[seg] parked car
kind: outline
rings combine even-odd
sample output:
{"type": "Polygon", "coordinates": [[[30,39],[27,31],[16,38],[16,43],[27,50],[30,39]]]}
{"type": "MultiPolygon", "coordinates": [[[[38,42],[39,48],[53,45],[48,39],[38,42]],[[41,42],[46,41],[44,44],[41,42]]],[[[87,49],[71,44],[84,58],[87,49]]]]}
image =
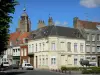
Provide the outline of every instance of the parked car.
{"type": "Polygon", "coordinates": [[[10,66],[9,62],[3,62],[3,67],[5,67],[5,68],[10,66]]]}
{"type": "Polygon", "coordinates": [[[8,70],[9,68],[9,63],[7,62],[2,62],[2,64],[0,66],[0,71],[8,70]]]}
{"type": "Polygon", "coordinates": [[[19,65],[15,64],[13,64],[8,67],[11,69],[19,69],[19,65]]]}
{"type": "Polygon", "coordinates": [[[22,69],[31,70],[33,70],[34,69],[32,65],[29,63],[23,63],[22,65],[22,69]]]}

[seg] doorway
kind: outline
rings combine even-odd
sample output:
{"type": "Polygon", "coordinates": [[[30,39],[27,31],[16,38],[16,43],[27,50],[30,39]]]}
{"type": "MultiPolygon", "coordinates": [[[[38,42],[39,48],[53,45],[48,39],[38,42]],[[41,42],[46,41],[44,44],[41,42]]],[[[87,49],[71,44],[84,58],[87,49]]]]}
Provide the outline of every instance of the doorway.
{"type": "Polygon", "coordinates": [[[100,56],[98,56],[98,67],[100,67],[100,56]]]}
{"type": "Polygon", "coordinates": [[[36,55],[36,69],[38,66],[38,57],[36,55]]]}
{"type": "Polygon", "coordinates": [[[34,60],[33,56],[31,56],[30,59],[30,63],[34,68],[34,62],[33,64],[34,60]]]}

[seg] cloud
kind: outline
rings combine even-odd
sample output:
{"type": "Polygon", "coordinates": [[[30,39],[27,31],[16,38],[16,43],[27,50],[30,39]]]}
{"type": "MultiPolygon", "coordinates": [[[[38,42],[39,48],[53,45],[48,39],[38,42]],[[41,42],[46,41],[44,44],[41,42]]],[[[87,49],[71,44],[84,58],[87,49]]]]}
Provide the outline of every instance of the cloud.
{"type": "Polygon", "coordinates": [[[81,5],[88,8],[95,8],[100,6],[100,0],[80,0],[80,5],[81,5]]]}
{"type": "Polygon", "coordinates": [[[67,22],[66,21],[62,23],[59,21],[55,21],[55,25],[58,26],[65,26],[69,23],[67,22]]]}
{"type": "Polygon", "coordinates": [[[58,21],[55,21],[55,25],[60,25],[62,24],[58,21]]]}
{"type": "Polygon", "coordinates": [[[68,24],[69,23],[65,21],[63,24],[64,26],[68,24]]]}

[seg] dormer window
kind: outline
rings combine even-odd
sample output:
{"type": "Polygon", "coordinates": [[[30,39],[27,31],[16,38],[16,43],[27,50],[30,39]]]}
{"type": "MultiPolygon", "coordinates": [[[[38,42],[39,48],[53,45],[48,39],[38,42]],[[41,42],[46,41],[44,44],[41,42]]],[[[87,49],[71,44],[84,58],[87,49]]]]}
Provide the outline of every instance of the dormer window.
{"type": "Polygon", "coordinates": [[[12,46],[12,41],[10,41],[10,46],[12,46]]]}
{"type": "Polygon", "coordinates": [[[77,38],[81,38],[79,37],[81,36],[79,32],[75,32],[73,33],[77,38]]]}
{"type": "Polygon", "coordinates": [[[28,43],[28,38],[23,38],[23,43],[28,43]]]}
{"type": "Polygon", "coordinates": [[[33,36],[34,39],[36,35],[36,34],[32,34],[33,36]]]}

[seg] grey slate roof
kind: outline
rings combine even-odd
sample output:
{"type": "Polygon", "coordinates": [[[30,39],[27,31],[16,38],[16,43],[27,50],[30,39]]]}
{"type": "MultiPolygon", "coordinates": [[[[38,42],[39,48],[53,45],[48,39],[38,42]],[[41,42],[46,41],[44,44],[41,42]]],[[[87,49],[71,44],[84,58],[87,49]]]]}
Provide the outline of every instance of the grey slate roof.
{"type": "Polygon", "coordinates": [[[71,28],[67,27],[57,26],[51,25],[53,26],[46,26],[42,28],[40,28],[31,32],[31,39],[38,39],[50,36],[62,36],[70,38],[73,38],[84,39],[82,35],[78,29],[71,28]]]}

